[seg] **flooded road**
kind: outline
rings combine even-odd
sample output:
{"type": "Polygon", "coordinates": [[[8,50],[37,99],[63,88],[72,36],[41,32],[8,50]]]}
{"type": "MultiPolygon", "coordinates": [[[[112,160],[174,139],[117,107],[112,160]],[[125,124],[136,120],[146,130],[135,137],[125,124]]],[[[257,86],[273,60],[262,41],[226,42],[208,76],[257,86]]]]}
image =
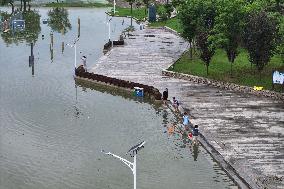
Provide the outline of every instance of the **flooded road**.
{"type": "MultiPolygon", "coordinates": [[[[77,23],[79,16],[81,25],[80,38],[77,44],[77,64],[82,56],[87,56],[87,66],[91,68],[102,54],[102,47],[108,40],[108,28],[106,21],[105,9],[75,9],[62,10],[63,15],[60,19],[66,22],[55,25],[50,23],[44,24],[43,20],[50,19],[50,9],[38,9],[25,18],[34,18],[26,21],[26,27],[29,32],[20,36],[14,35],[1,35],[0,40],[0,96],[0,189],[22,189],[105,188],[124,189],[133,187],[133,177],[130,170],[118,160],[102,155],[101,149],[115,153],[129,160],[133,161],[131,157],[124,155],[131,146],[143,140],[147,141],[145,148],[140,152],[137,158],[137,187],[142,189],[205,188],[237,188],[234,184],[202,147],[193,147],[186,141],[175,134],[171,135],[167,134],[167,126],[179,121],[171,111],[165,108],[152,105],[146,102],[111,94],[107,91],[89,89],[81,86],[77,86],[73,78],[74,66],[74,49],[65,45],[71,43],[78,35],[77,23]],[[29,66],[30,42],[34,42],[34,71],[29,66]],[[50,34],[53,29],[53,42],[50,34]]],[[[111,38],[117,39],[122,30],[129,25],[130,20],[122,18],[113,18],[111,22],[111,38]]],[[[0,8],[2,11],[8,9],[0,8]]]]}

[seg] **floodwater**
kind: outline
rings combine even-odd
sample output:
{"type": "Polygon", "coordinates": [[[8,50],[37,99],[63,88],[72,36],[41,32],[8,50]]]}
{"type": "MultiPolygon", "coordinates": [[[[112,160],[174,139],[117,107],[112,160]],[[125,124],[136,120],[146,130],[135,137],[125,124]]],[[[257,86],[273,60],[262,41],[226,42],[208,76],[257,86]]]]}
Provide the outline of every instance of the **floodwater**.
{"type": "MultiPolygon", "coordinates": [[[[125,155],[131,146],[143,140],[147,142],[144,149],[139,152],[137,159],[137,188],[154,189],[192,188],[196,189],[209,188],[217,189],[237,187],[205,150],[200,146],[192,146],[178,135],[167,133],[167,126],[178,121],[174,114],[165,107],[161,107],[127,96],[117,95],[112,92],[96,88],[92,89],[76,83],[73,78],[74,68],[74,48],[65,45],[78,37],[78,17],[80,17],[80,37],[77,43],[77,64],[80,64],[80,57],[87,56],[87,64],[90,68],[102,54],[102,47],[108,40],[108,27],[106,23],[107,19],[105,13],[106,9],[75,9],[62,10],[54,16],[55,10],[42,9],[30,13],[26,18],[26,33],[15,33],[1,34],[0,41],[0,96],[0,189],[30,189],[99,188],[127,189],[133,187],[133,177],[130,169],[119,161],[101,153],[101,149],[115,153],[133,162],[132,157],[125,155]],[[33,51],[35,58],[34,66],[29,65],[30,45],[31,41],[35,44],[33,51]],[[60,15],[59,22],[43,24],[42,20],[55,19],[60,15]],[[53,46],[52,42],[51,31],[53,31],[53,46]]],[[[123,18],[112,18],[111,23],[111,39],[117,39],[122,30],[129,25],[130,20],[123,18]]],[[[9,10],[4,7],[0,10],[9,10]]]]}

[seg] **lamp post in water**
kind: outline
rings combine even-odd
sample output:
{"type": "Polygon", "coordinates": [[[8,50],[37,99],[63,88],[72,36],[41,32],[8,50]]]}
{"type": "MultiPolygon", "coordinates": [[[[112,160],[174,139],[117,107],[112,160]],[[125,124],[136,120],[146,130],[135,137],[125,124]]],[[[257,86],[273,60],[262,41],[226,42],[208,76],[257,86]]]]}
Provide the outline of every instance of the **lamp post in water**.
{"type": "Polygon", "coordinates": [[[74,73],[75,75],[77,65],[76,61],[77,57],[76,53],[77,55],[76,50],[77,52],[76,47],[76,43],[78,42],[79,38],[75,39],[73,44],[65,44],[68,46],[73,48],[74,46],[74,54],[75,52],[74,59],[74,73]]]}
{"type": "Polygon", "coordinates": [[[113,9],[113,13],[115,16],[115,11],[116,1],[114,0],[113,3],[113,7],[114,5],[113,9]]]}
{"type": "Polygon", "coordinates": [[[130,149],[126,154],[130,153],[130,156],[134,158],[134,162],[133,163],[121,157],[110,152],[108,152],[106,153],[103,149],[101,152],[107,155],[113,156],[114,157],[118,159],[128,166],[131,170],[133,174],[134,178],[134,189],[136,189],[136,159],[137,152],[141,149],[144,148],[145,141],[142,142],[136,145],[131,148],[130,149]]]}
{"type": "Polygon", "coordinates": [[[110,38],[111,38],[111,34],[110,21],[112,20],[112,16],[109,20],[108,18],[107,26],[108,24],[108,35],[109,41],[111,41],[110,38]]]}

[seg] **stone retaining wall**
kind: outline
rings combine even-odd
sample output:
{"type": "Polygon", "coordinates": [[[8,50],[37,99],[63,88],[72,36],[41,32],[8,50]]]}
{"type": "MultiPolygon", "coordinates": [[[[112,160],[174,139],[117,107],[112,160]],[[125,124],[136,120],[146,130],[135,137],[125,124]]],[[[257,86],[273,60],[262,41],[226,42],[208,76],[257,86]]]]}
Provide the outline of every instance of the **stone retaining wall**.
{"type": "Polygon", "coordinates": [[[86,78],[90,80],[98,81],[106,84],[120,87],[128,89],[134,89],[134,87],[139,87],[144,89],[144,94],[149,96],[149,97],[154,99],[158,101],[160,101],[162,97],[162,95],[157,88],[155,88],[152,86],[150,86],[138,83],[127,81],[106,76],[93,73],[86,72],[82,65],[80,66],[76,69],[75,74],[78,77],[86,78]]]}
{"type": "Polygon", "coordinates": [[[174,72],[173,71],[163,70],[161,75],[173,77],[175,78],[187,80],[192,82],[197,83],[205,84],[211,86],[217,87],[222,89],[235,91],[237,92],[253,94],[254,95],[259,96],[272,98],[278,100],[284,100],[284,94],[282,93],[267,90],[263,90],[259,91],[255,90],[251,87],[238,85],[237,84],[220,81],[210,79],[202,77],[185,74],[174,72]]]}
{"type": "Polygon", "coordinates": [[[180,33],[179,33],[175,30],[169,27],[165,26],[163,28],[167,31],[174,34],[178,36],[180,36],[180,33]]]}

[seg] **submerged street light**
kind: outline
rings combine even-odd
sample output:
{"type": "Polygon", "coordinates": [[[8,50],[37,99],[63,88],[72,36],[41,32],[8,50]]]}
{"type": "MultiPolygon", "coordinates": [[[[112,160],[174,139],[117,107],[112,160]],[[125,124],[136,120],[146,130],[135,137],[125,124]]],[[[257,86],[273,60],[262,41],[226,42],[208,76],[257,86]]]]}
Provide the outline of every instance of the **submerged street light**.
{"type": "Polygon", "coordinates": [[[74,54],[75,52],[74,61],[74,67],[75,71],[74,74],[76,71],[76,66],[77,68],[76,61],[77,57],[76,53],[77,55],[76,50],[77,52],[76,48],[76,44],[79,40],[79,38],[78,38],[74,40],[73,44],[65,44],[68,46],[72,48],[74,47],[74,54]]]}
{"type": "Polygon", "coordinates": [[[136,145],[131,148],[130,149],[126,154],[130,154],[131,157],[134,157],[134,161],[133,163],[121,157],[110,152],[107,152],[107,153],[103,150],[101,150],[101,152],[107,155],[113,156],[114,157],[120,160],[130,168],[133,174],[134,178],[134,189],[136,189],[136,159],[137,152],[141,150],[140,149],[144,148],[145,142],[146,141],[143,141],[136,145]]]}

